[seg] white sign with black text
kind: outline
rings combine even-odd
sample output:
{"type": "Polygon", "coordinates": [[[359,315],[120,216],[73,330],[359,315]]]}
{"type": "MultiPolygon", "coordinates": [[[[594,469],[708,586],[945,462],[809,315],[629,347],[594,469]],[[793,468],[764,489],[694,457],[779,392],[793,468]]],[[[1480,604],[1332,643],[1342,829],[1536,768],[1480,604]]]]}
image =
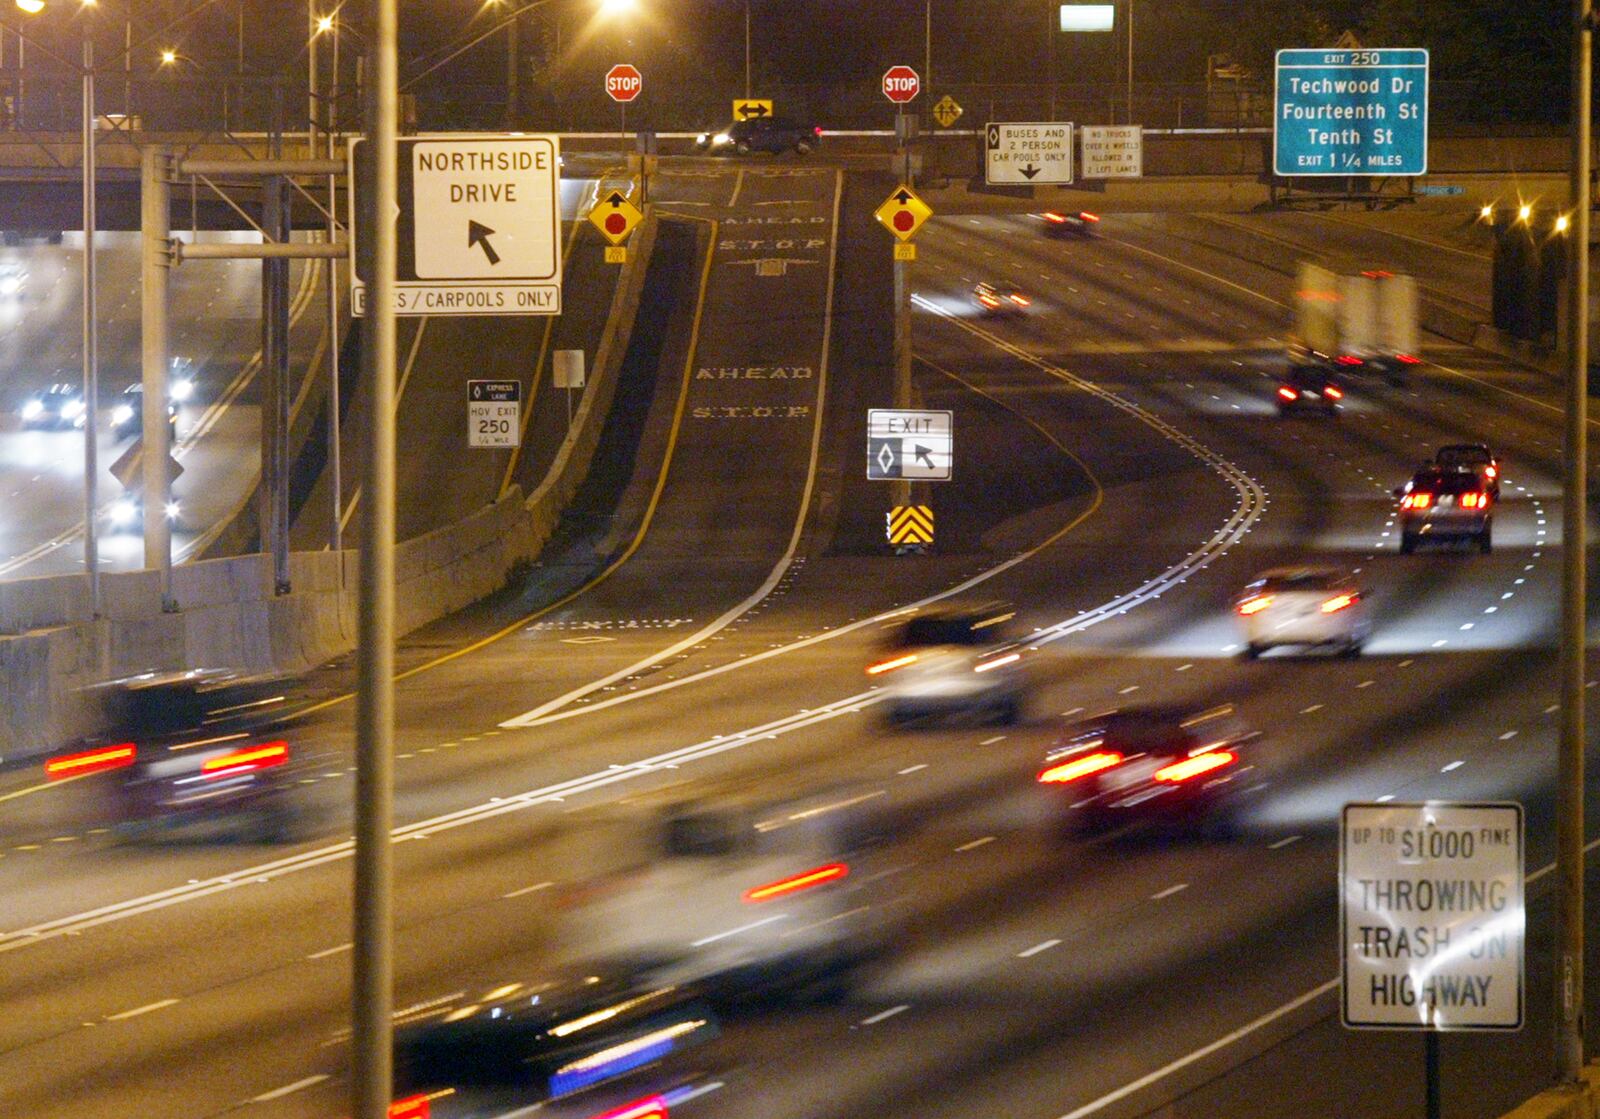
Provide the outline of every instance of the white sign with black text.
{"type": "Polygon", "coordinates": [[[1031,123],[989,123],[986,128],[985,180],[987,184],[1067,184],[1073,181],[1073,124],[1066,122],[1035,122],[1031,123]]]}
{"type": "Polygon", "coordinates": [[[868,416],[868,478],[876,480],[913,479],[931,481],[949,480],[952,474],[953,458],[952,412],[944,410],[904,410],[870,409],[868,416]]]}
{"type": "Polygon", "coordinates": [[[518,380],[468,380],[469,448],[507,449],[517,447],[520,436],[520,408],[521,386],[518,380]]]}
{"type": "Polygon", "coordinates": [[[1523,808],[1515,803],[1429,802],[1349,803],[1343,808],[1340,860],[1342,955],[1342,1017],[1345,1027],[1452,1031],[1520,1029],[1524,1013],[1524,927],[1523,808]]]}
{"type": "Polygon", "coordinates": [[[1142,125],[1111,126],[1097,125],[1085,125],[1080,128],[1080,176],[1085,179],[1138,178],[1142,175],[1142,125]]]}

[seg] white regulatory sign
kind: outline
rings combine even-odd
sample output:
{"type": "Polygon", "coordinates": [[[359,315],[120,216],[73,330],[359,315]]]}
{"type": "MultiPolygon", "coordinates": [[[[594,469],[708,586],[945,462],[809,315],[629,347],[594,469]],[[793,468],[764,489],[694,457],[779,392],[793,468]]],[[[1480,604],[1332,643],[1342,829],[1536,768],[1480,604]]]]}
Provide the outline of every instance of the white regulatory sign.
{"type": "Polygon", "coordinates": [[[986,144],[985,179],[987,184],[1065,184],[1073,181],[1073,125],[1067,122],[991,123],[986,126],[986,144]]]}
{"type": "Polygon", "coordinates": [[[1524,925],[1523,808],[1515,803],[1433,802],[1348,803],[1343,809],[1340,860],[1342,955],[1342,1017],[1345,1027],[1455,1031],[1520,1029],[1524,1013],[1524,925]]]}
{"type": "Polygon", "coordinates": [[[948,411],[920,411],[871,409],[868,416],[868,478],[876,480],[912,479],[921,480],[949,480],[952,474],[953,456],[952,412],[948,411]]]}
{"type": "Polygon", "coordinates": [[[515,380],[468,380],[468,448],[516,448],[520,437],[520,382],[515,380]]]}
{"type": "Polygon", "coordinates": [[[1080,143],[1081,149],[1080,176],[1085,179],[1137,178],[1142,176],[1142,125],[1111,126],[1097,125],[1085,125],[1080,128],[1080,143]]]}

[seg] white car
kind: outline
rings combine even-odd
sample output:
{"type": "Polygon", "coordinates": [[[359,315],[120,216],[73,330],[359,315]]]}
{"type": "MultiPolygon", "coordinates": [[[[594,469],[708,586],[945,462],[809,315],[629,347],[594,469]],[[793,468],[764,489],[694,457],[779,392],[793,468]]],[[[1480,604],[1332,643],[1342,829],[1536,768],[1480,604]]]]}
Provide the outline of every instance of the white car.
{"type": "Polygon", "coordinates": [[[1273,646],[1330,646],[1349,656],[1358,655],[1370,633],[1370,621],[1362,591],[1347,573],[1334,567],[1308,565],[1276,568],[1263,572],[1236,597],[1233,608],[1245,634],[1244,656],[1253,659],[1273,646]]]}
{"type": "Polygon", "coordinates": [[[1022,643],[1014,639],[1007,627],[1015,612],[1005,603],[945,604],[917,613],[894,630],[880,657],[866,668],[866,674],[879,684],[888,722],[897,723],[923,715],[974,713],[986,715],[1004,725],[1021,719],[1025,684],[1022,643]]]}

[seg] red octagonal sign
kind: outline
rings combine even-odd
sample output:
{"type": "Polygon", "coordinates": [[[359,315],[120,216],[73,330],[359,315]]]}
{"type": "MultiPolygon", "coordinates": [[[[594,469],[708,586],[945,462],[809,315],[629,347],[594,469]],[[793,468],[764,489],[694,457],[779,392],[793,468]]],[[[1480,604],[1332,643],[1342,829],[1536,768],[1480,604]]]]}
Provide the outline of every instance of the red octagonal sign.
{"type": "Polygon", "coordinates": [[[902,104],[912,101],[920,92],[920,78],[915,70],[905,65],[895,65],[885,72],[882,81],[882,89],[885,96],[893,102],[902,104]]]}
{"type": "Polygon", "coordinates": [[[631,64],[622,63],[614,66],[606,73],[605,84],[606,92],[613,100],[626,103],[635,99],[642,91],[642,76],[639,70],[631,64]]]}

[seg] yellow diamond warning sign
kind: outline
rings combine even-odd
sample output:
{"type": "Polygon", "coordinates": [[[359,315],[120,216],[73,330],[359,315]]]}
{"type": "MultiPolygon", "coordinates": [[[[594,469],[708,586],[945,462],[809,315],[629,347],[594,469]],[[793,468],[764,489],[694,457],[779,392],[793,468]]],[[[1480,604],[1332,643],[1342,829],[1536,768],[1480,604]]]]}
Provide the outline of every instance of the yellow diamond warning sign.
{"type": "Polygon", "coordinates": [[[626,194],[614,188],[598,201],[589,214],[589,220],[613,246],[623,242],[642,218],[642,212],[630,202],[626,194]]]}
{"type": "Polygon", "coordinates": [[[934,106],[932,112],[935,120],[941,127],[948,128],[955,124],[963,113],[963,108],[948,94],[940,99],[934,106]]]}
{"type": "Polygon", "coordinates": [[[901,241],[909,241],[921,226],[933,213],[930,207],[906,185],[900,185],[874,213],[875,218],[901,241]]]}
{"type": "Polygon", "coordinates": [[[934,537],[934,519],[931,507],[924,505],[894,506],[887,516],[887,537],[890,545],[932,545],[934,537]]]}

